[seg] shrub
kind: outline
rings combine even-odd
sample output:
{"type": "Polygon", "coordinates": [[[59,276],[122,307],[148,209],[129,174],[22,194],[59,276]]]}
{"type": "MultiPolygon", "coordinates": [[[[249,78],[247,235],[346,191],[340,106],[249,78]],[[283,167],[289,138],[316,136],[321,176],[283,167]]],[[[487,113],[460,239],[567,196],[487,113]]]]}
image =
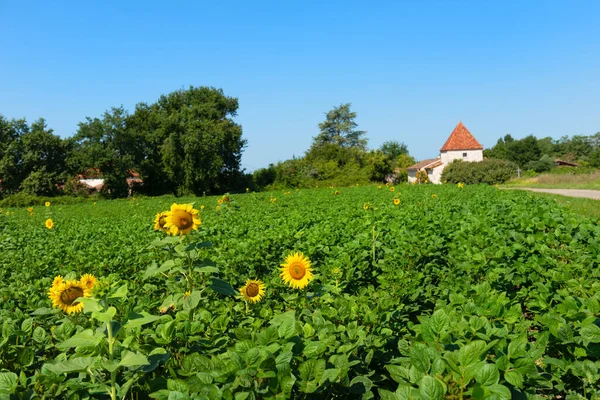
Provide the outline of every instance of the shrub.
{"type": "Polygon", "coordinates": [[[464,162],[461,160],[456,160],[449,164],[444,170],[442,174],[442,181],[449,183],[455,184],[460,182],[468,184],[476,184],[480,183],[493,184],[503,183],[516,176],[517,165],[509,161],[497,159],[488,159],[481,162],[464,162]]]}
{"type": "Polygon", "coordinates": [[[540,173],[549,171],[555,167],[555,163],[553,159],[547,155],[543,155],[539,160],[535,161],[531,161],[526,164],[525,167],[526,170],[532,170],[536,172],[536,173],[540,173]]]}

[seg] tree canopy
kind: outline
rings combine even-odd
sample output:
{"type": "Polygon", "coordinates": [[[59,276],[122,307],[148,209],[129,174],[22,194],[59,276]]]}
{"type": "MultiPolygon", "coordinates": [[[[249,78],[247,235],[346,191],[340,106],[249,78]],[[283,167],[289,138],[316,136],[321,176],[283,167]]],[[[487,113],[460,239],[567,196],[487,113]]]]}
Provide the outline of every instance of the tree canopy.
{"type": "Polygon", "coordinates": [[[362,150],[366,150],[367,140],[365,137],[366,131],[356,129],[358,125],[355,120],[357,113],[350,111],[351,103],[345,103],[327,112],[325,121],[319,124],[320,133],[314,139],[313,146],[321,146],[325,144],[333,144],[341,148],[357,148],[362,150]]]}

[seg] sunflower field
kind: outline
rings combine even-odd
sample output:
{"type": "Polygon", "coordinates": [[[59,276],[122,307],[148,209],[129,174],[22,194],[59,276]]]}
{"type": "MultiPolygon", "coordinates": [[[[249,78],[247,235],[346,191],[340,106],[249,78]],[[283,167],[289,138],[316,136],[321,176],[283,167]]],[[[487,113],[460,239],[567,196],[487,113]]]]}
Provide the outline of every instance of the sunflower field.
{"type": "Polygon", "coordinates": [[[325,188],[193,198],[158,197],[4,209],[0,213],[0,399],[64,398],[69,399],[282,399],[289,398],[342,399],[600,399],[600,228],[596,222],[569,213],[551,200],[516,191],[504,191],[485,186],[432,185],[410,186],[325,188]]]}

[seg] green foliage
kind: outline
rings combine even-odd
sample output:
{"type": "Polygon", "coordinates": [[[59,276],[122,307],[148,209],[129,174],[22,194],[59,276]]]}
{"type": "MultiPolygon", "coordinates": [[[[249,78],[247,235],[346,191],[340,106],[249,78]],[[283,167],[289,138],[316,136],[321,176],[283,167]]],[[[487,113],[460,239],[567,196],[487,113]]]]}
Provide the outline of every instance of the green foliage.
{"type": "Polygon", "coordinates": [[[525,169],[534,171],[538,173],[547,172],[555,168],[555,162],[549,155],[543,155],[539,160],[535,161],[531,161],[525,164],[525,169]]]}
{"type": "Polygon", "coordinates": [[[441,178],[443,182],[452,183],[457,183],[474,184],[485,183],[490,185],[503,183],[516,176],[518,167],[514,164],[505,160],[487,159],[481,162],[464,162],[461,160],[455,160],[445,167],[441,178]]]}
{"type": "Polygon", "coordinates": [[[599,396],[600,293],[598,270],[600,229],[596,223],[567,213],[553,202],[518,191],[505,191],[485,186],[425,185],[397,187],[394,192],[374,186],[343,188],[334,197],[329,189],[231,195],[230,204],[217,211],[215,197],[179,199],[201,208],[202,226],[188,238],[167,237],[150,229],[154,214],[169,207],[172,197],[103,201],[66,206],[34,207],[33,216],[18,208],[0,216],[1,279],[9,284],[0,287],[0,397],[105,398],[407,398],[430,399],[459,398],[595,398],[599,396]],[[90,271],[101,280],[93,299],[86,299],[84,313],[68,316],[52,308],[46,294],[56,274],[72,279],[90,271]],[[311,260],[316,276],[305,290],[289,289],[279,278],[279,266],[290,251],[302,251],[311,260]],[[249,278],[260,278],[268,285],[264,301],[246,306],[236,291],[249,278]],[[51,232],[42,226],[48,216],[57,224],[51,232]],[[393,205],[394,196],[401,199],[401,205],[393,205]],[[366,201],[373,206],[366,211],[362,208],[366,201]]]}
{"type": "Polygon", "coordinates": [[[408,147],[403,143],[397,141],[393,140],[384,142],[380,148],[381,152],[386,156],[391,159],[396,159],[402,156],[409,156],[408,147]]]}
{"type": "Polygon", "coordinates": [[[351,103],[346,103],[334,108],[326,114],[326,120],[319,124],[320,133],[314,138],[313,147],[319,147],[326,144],[332,144],[338,147],[343,148],[350,147],[365,150],[368,139],[364,138],[366,131],[356,130],[357,124],[354,120],[357,114],[350,111],[351,103]]]}

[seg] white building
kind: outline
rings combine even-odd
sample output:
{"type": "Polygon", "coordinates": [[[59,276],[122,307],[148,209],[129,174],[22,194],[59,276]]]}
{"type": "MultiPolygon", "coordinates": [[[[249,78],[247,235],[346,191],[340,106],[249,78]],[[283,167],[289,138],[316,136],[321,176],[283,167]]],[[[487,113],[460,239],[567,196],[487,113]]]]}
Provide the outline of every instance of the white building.
{"type": "Polygon", "coordinates": [[[476,162],[483,161],[483,146],[477,141],[463,124],[459,122],[445,143],[440,150],[440,155],[436,158],[424,160],[407,168],[409,183],[417,182],[417,173],[420,171],[427,173],[428,180],[432,183],[438,184],[441,183],[441,174],[446,165],[454,160],[459,159],[469,162],[476,162]]]}

